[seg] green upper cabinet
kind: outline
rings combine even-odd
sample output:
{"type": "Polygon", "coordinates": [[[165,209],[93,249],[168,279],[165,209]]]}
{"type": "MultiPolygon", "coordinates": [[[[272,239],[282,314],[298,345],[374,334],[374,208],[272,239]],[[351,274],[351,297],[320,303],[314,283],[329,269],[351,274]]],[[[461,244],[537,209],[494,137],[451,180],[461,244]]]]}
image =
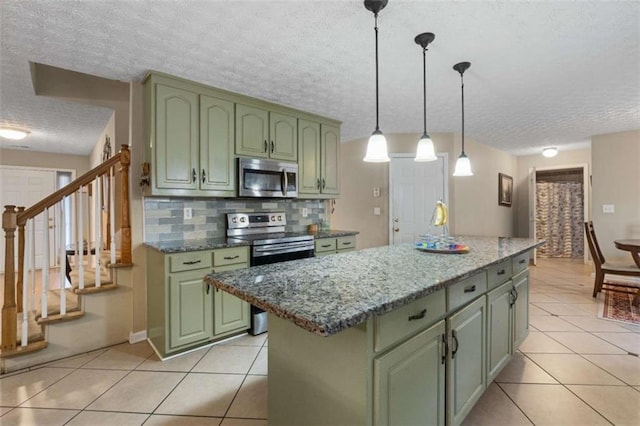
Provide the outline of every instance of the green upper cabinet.
{"type": "Polygon", "coordinates": [[[320,178],[320,124],[299,118],[298,123],[298,148],[300,161],[299,162],[298,192],[306,194],[319,194],[321,185],[320,178]]]}
{"type": "Polygon", "coordinates": [[[151,167],[150,186],[144,189],[146,195],[179,196],[234,196],[236,191],[234,160],[235,127],[234,104],[231,100],[215,96],[216,92],[210,91],[197,85],[159,75],[152,74],[145,82],[145,128],[147,143],[145,156],[151,167]]]}
{"type": "Polygon", "coordinates": [[[155,155],[155,186],[160,189],[197,189],[198,183],[194,178],[198,164],[198,151],[199,147],[198,130],[198,95],[190,91],[162,84],[157,84],[153,87],[155,98],[155,113],[153,118],[155,125],[155,143],[154,147],[155,155]]]}
{"type": "Polygon", "coordinates": [[[339,128],[302,119],[298,119],[299,179],[299,198],[331,198],[339,194],[339,159],[340,143],[339,128]]]}
{"type": "Polygon", "coordinates": [[[233,102],[208,96],[200,95],[200,188],[204,190],[211,190],[235,192],[234,154],[233,149],[235,137],[234,116],[234,106],[233,102]]]}
{"type": "Polygon", "coordinates": [[[265,158],[269,157],[269,133],[268,111],[260,108],[237,104],[235,121],[236,125],[236,154],[265,158]]]}
{"type": "Polygon", "coordinates": [[[296,117],[256,107],[240,104],[236,104],[236,154],[241,155],[264,158],[269,158],[287,161],[296,162],[298,158],[297,153],[297,126],[296,117]]]}
{"type": "Polygon", "coordinates": [[[339,194],[339,172],[340,132],[339,128],[323,124],[321,127],[321,192],[324,194],[330,194],[335,195],[339,194]]]}

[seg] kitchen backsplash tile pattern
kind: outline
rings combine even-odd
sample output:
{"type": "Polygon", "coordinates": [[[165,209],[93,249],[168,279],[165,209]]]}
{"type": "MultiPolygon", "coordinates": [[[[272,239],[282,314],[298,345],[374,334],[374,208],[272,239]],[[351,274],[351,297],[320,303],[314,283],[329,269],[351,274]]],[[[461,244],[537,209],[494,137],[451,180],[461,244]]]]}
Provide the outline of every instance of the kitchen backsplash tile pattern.
{"type": "Polygon", "coordinates": [[[305,232],[309,224],[318,223],[322,220],[328,220],[327,209],[327,200],[306,200],[288,199],[284,200],[244,199],[211,199],[207,200],[192,198],[166,198],[146,197],[144,204],[145,242],[152,242],[175,240],[213,238],[224,237],[226,233],[226,213],[239,212],[274,211],[285,211],[287,218],[286,231],[297,232],[305,232]],[[184,208],[192,208],[192,219],[184,219],[184,208]],[[307,217],[302,216],[303,208],[307,208],[307,217]]]}

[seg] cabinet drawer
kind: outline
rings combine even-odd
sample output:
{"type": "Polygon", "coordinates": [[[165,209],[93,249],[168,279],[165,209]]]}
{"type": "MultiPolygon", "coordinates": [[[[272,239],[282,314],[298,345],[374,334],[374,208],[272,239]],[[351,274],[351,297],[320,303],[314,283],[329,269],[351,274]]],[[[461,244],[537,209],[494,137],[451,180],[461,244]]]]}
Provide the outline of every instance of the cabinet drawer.
{"type": "Polygon", "coordinates": [[[317,239],[315,242],[315,251],[318,252],[335,251],[336,249],[336,239],[334,238],[327,238],[325,239],[317,239]]]}
{"type": "Polygon", "coordinates": [[[212,265],[212,256],[211,251],[200,251],[196,252],[192,252],[169,255],[170,269],[170,273],[206,268],[210,268],[212,265]]]}
{"type": "Polygon", "coordinates": [[[216,267],[240,263],[248,263],[248,247],[230,247],[232,248],[219,249],[214,251],[213,254],[214,266],[216,267]]]}
{"type": "Polygon", "coordinates": [[[337,250],[340,250],[355,249],[356,243],[356,237],[354,236],[346,236],[344,237],[338,237],[337,240],[337,250]]]}
{"type": "Polygon", "coordinates": [[[530,255],[530,251],[516,256],[512,258],[512,268],[513,276],[524,270],[528,268],[530,255]]]}
{"type": "Polygon", "coordinates": [[[487,269],[488,289],[492,289],[503,283],[507,281],[511,278],[512,274],[512,264],[511,259],[507,259],[491,266],[487,269]]]}
{"type": "Polygon", "coordinates": [[[379,351],[394,343],[402,340],[420,330],[425,328],[444,315],[446,311],[445,295],[445,291],[436,291],[436,292],[374,319],[375,340],[374,347],[375,351],[379,351]]]}
{"type": "Polygon", "coordinates": [[[483,294],[487,289],[487,279],[486,270],[455,283],[447,288],[448,298],[448,310],[451,311],[476,298],[483,294]]]}

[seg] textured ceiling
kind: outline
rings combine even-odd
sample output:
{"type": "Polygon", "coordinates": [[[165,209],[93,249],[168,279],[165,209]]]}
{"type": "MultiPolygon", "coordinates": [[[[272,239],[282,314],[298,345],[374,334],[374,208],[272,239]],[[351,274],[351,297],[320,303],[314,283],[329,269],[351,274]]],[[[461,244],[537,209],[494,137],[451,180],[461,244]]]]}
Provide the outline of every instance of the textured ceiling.
{"type": "MultiPolygon", "coordinates": [[[[1,140],[1,146],[26,145],[37,151],[88,154],[110,116],[109,110],[34,96],[29,73],[30,61],[123,81],[140,80],[148,70],[156,70],[342,120],[342,141],[369,136],[375,125],[373,17],[360,0],[348,1],[56,1],[2,0],[0,27],[1,37],[0,121],[27,125],[33,132],[21,142],[1,140]]],[[[592,135],[640,128],[640,1],[533,2],[449,2],[392,0],[380,14],[380,128],[386,133],[422,131],[422,49],[412,41],[416,34],[427,31],[437,34],[428,52],[428,131],[433,132],[460,131],[460,80],[452,65],[465,59],[473,64],[465,74],[465,135],[485,144],[519,155],[538,153],[543,146],[556,145],[563,149],[586,148],[592,135]]]]}

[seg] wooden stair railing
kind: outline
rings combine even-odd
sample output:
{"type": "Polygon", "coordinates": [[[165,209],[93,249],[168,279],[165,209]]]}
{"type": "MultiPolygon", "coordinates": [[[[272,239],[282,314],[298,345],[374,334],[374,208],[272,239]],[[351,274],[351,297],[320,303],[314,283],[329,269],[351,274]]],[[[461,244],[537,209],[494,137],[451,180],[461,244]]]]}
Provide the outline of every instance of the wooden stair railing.
{"type": "MultiPolygon", "coordinates": [[[[78,178],[69,184],[28,208],[6,205],[2,217],[2,224],[5,235],[5,245],[4,300],[2,310],[2,330],[0,346],[0,354],[4,355],[21,350],[17,343],[17,328],[18,314],[28,308],[23,287],[25,279],[25,244],[29,251],[34,250],[31,238],[27,237],[25,242],[25,227],[29,220],[33,229],[33,218],[44,212],[48,218],[48,209],[86,187],[91,194],[91,183],[106,175],[113,181],[112,171],[119,163],[121,176],[120,197],[121,201],[120,208],[121,217],[120,236],[120,265],[130,265],[132,261],[131,233],[129,211],[129,172],[131,157],[128,145],[122,145],[120,152],[78,178]],[[16,229],[18,246],[17,254],[18,262],[17,272],[15,266],[15,252],[16,229]]],[[[112,263],[115,258],[115,243],[108,237],[106,241],[110,244],[112,263]]],[[[109,210],[107,222],[111,224],[111,229],[113,232],[113,211],[109,210]]],[[[43,275],[48,275],[48,268],[43,265],[43,275]]],[[[48,223],[44,223],[45,233],[48,237],[48,223]]],[[[60,251],[61,258],[65,257],[63,244],[60,251]]],[[[114,193],[110,184],[109,194],[110,200],[114,193]]],[[[78,217],[82,225],[82,211],[78,217]]],[[[101,232],[97,229],[102,225],[96,224],[96,232],[101,232]]],[[[48,247],[46,247],[44,257],[48,255],[48,247]]],[[[27,345],[23,336],[22,346],[27,345]]],[[[60,287],[64,290],[64,280],[60,287]]],[[[96,193],[97,204],[100,198],[96,193]]],[[[77,250],[82,257],[82,250],[77,250]]],[[[47,285],[43,282],[43,289],[47,285]]]]}

